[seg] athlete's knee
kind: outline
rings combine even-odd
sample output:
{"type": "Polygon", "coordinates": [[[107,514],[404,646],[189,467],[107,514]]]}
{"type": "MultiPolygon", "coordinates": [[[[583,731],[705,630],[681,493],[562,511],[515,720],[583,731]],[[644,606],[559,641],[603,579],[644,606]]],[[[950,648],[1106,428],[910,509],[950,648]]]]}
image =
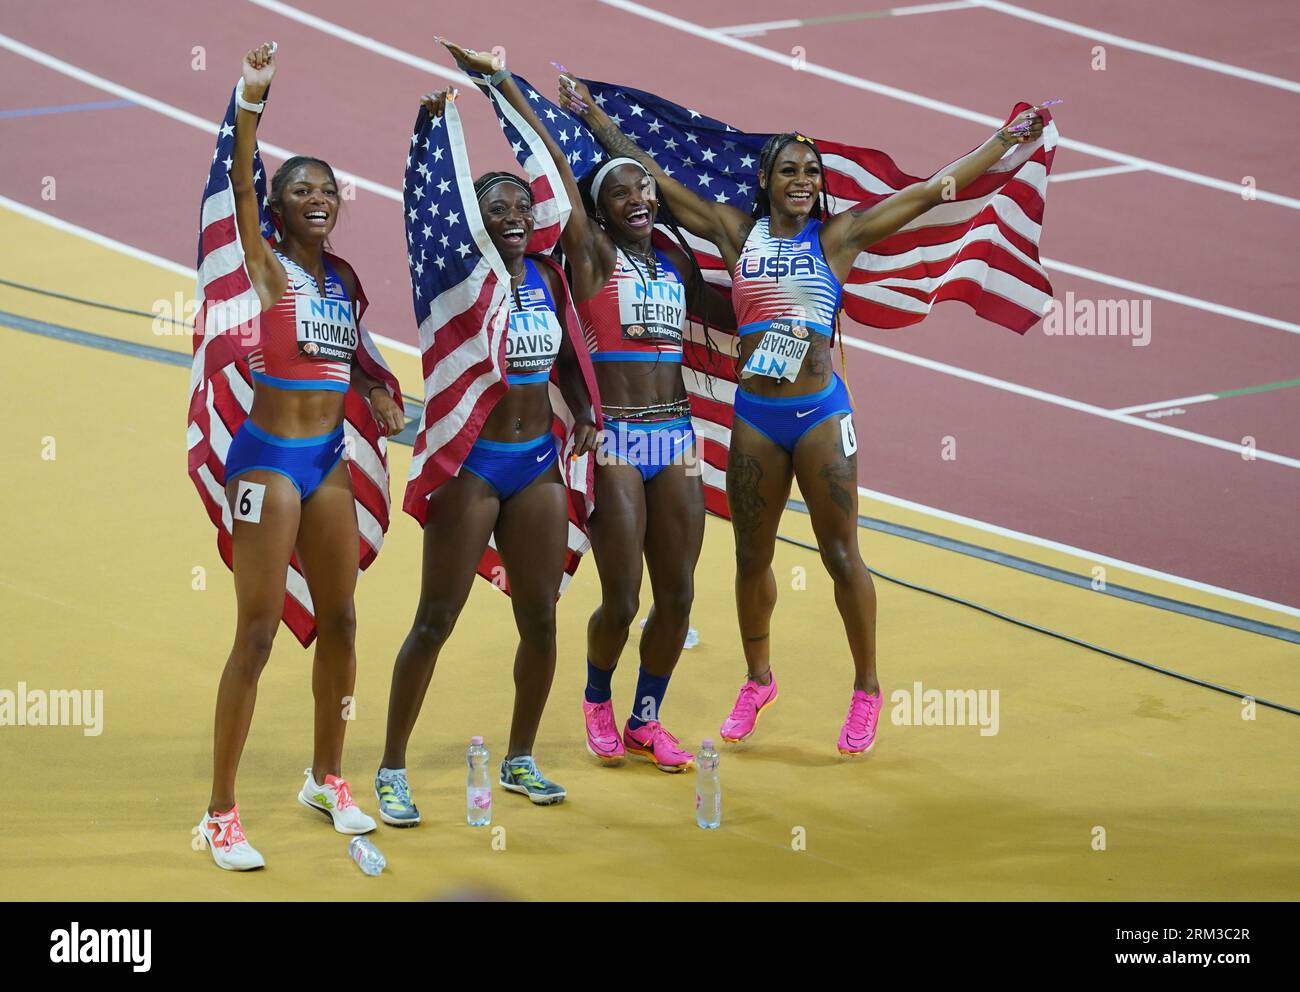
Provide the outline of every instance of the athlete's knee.
{"type": "Polygon", "coordinates": [[[448,639],[456,623],[459,611],[444,604],[433,604],[429,606],[421,606],[408,636],[408,644],[421,654],[430,654],[439,650],[448,639]]]}
{"type": "Polygon", "coordinates": [[[688,623],[693,600],[693,583],[688,577],[684,582],[675,584],[671,590],[656,593],[654,605],[654,609],[660,620],[676,625],[688,623]]]}
{"type": "Polygon", "coordinates": [[[630,628],[639,611],[639,596],[634,590],[614,591],[602,597],[600,620],[605,625],[621,629],[630,628]]]}
{"type": "Polygon", "coordinates": [[[317,613],[317,624],[318,638],[325,643],[351,648],[355,644],[356,624],[355,607],[350,603],[344,607],[330,609],[317,613]]]}
{"type": "Polygon", "coordinates": [[[831,541],[821,544],[821,559],[832,580],[837,584],[851,582],[860,577],[866,571],[857,545],[847,541],[831,541]]]}
{"type": "Polygon", "coordinates": [[[240,623],[236,633],[234,647],[228,664],[237,676],[255,680],[268,662],[280,620],[280,616],[267,616],[246,620],[240,623]]]}
{"type": "Polygon", "coordinates": [[[774,554],[774,546],[761,546],[751,541],[741,541],[736,543],[735,554],[737,571],[740,578],[752,578],[765,575],[770,569],[774,554]]]}
{"type": "Polygon", "coordinates": [[[516,622],[521,642],[531,647],[541,650],[547,650],[555,644],[556,636],[556,625],[554,604],[531,608],[521,608],[516,613],[516,622]]]}

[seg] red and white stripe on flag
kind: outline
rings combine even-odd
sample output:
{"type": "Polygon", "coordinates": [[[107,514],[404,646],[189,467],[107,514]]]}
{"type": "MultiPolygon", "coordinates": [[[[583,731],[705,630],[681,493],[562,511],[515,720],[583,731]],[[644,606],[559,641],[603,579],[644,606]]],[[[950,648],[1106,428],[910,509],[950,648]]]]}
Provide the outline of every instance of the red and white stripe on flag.
{"type": "MultiPolygon", "coordinates": [[[[459,193],[460,212],[479,258],[467,277],[449,286],[437,285],[437,271],[430,266],[417,271],[412,255],[412,280],[419,298],[428,291],[429,311],[419,328],[426,399],[402,507],[424,527],[432,494],[449,479],[457,475],[490,412],[508,389],[504,375],[507,316],[509,311],[508,282],[505,266],[484,226],[473,189],[467,149],[457,107],[450,101],[445,108],[442,127],[433,133],[423,112],[416,122],[416,136],[427,139],[411,143],[426,159],[411,163],[417,169],[435,150],[449,151],[459,193]]],[[[600,428],[599,397],[593,369],[582,338],[581,325],[560,266],[543,254],[557,243],[571,208],[563,185],[542,140],[506,105],[531,153],[525,164],[532,190],[534,226],[527,250],[560,276],[566,294],[562,305],[566,331],[577,355],[600,428]]],[[[589,453],[573,459],[573,416],[557,384],[557,372],[553,368],[549,392],[554,413],[552,430],[561,443],[559,463],[568,491],[568,533],[563,592],[590,544],[585,528],[594,500],[594,459],[589,453]]],[[[508,594],[510,585],[495,545],[491,540],[478,565],[478,573],[508,594]]]]}
{"type": "MultiPolygon", "coordinates": [[[[193,355],[189,395],[187,443],[189,475],[218,534],[218,547],[223,561],[232,568],[232,516],[225,493],[225,460],[232,439],[252,408],[253,386],[246,359],[258,341],[261,304],[244,265],[244,253],[235,219],[235,202],[227,165],[220,169],[220,155],[227,154],[233,139],[234,102],[232,97],[201,208],[197,294],[199,304],[192,341],[193,355]]],[[[386,445],[367,401],[350,389],[345,398],[346,450],[360,535],[358,566],[363,570],[378,556],[389,522],[389,474],[386,445]]],[[[311,644],[316,634],[315,616],[307,583],[295,554],[287,570],[283,621],[305,647],[311,644]]],[[[368,376],[384,385],[397,403],[402,404],[399,384],[360,319],[368,303],[358,280],[357,297],[359,344],[356,360],[368,376]]],[[[260,196],[264,190],[260,157],[254,152],[260,196]]]]}

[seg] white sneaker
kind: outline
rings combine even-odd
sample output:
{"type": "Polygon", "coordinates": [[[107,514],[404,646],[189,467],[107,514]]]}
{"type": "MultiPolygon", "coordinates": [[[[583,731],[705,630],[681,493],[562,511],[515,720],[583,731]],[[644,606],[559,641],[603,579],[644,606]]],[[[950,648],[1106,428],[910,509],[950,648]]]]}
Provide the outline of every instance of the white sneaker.
{"type": "Polygon", "coordinates": [[[363,834],[376,830],[376,822],[358,807],[352,797],[350,787],[345,779],[331,775],[326,775],[324,784],[317,783],[310,768],[305,770],[306,781],[297,798],[304,805],[317,810],[331,818],[336,831],[343,834],[363,834]]]}
{"type": "Polygon", "coordinates": [[[237,803],[231,810],[218,816],[213,816],[206,813],[200,821],[198,827],[218,867],[226,870],[241,871],[263,868],[265,864],[264,858],[247,840],[240,824],[237,803]]]}

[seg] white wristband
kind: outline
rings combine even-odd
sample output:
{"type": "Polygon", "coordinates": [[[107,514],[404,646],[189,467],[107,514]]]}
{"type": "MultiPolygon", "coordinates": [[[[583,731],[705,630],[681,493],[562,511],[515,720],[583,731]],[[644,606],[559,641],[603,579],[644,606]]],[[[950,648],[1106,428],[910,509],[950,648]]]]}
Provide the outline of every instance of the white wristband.
{"type": "Polygon", "coordinates": [[[263,111],[266,104],[265,100],[258,103],[251,103],[244,100],[243,97],[245,86],[245,80],[241,77],[237,84],[235,94],[235,99],[237,106],[252,113],[260,115],[263,111]]]}

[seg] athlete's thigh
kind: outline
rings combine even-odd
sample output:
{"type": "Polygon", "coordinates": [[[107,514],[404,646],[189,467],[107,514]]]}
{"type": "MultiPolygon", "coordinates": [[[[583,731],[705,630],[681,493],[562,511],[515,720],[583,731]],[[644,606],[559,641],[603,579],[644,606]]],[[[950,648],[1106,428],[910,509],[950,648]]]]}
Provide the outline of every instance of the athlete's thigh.
{"type": "Polygon", "coordinates": [[[639,470],[631,465],[598,465],[595,470],[595,507],[589,521],[589,536],[603,588],[639,591],[642,574],[642,554],[646,541],[646,487],[639,470]]]}
{"type": "Polygon", "coordinates": [[[318,617],[325,617],[331,609],[345,607],[352,602],[360,559],[360,540],[354,496],[347,462],[341,460],[303,503],[297,539],[297,550],[318,617]]]}
{"type": "Polygon", "coordinates": [[[792,476],[792,458],[781,446],[743,421],[736,419],[733,425],[727,465],[727,496],[737,548],[769,548],[774,546],[780,519],[790,492],[792,476]]]}
{"type": "Polygon", "coordinates": [[[843,430],[842,422],[845,417],[851,418],[851,412],[832,416],[806,433],[796,445],[794,454],[795,472],[801,493],[809,509],[812,525],[819,544],[824,547],[833,541],[846,541],[857,547],[857,508],[858,502],[856,444],[851,442],[852,432],[843,430]]]}
{"type": "Polygon", "coordinates": [[[568,531],[567,489],[556,466],[551,466],[543,475],[503,503],[495,532],[497,547],[505,566],[515,607],[553,603],[558,594],[566,556],[568,531]]]}
{"type": "Polygon", "coordinates": [[[691,581],[701,551],[705,521],[705,506],[703,486],[697,460],[692,458],[684,464],[673,464],[666,467],[655,476],[646,487],[647,521],[645,544],[645,559],[657,600],[662,597],[663,592],[691,581]]]}
{"type": "Polygon", "coordinates": [[[300,519],[300,499],[297,487],[284,475],[266,469],[255,469],[240,474],[226,485],[227,500],[232,516],[232,562],[239,615],[242,620],[270,614],[277,617],[282,612],[287,570],[293,552],[300,519]]]}
{"type": "Polygon", "coordinates": [[[501,504],[492,488],[479,477],[468,471],[463,471],[436,489],[430,498],[424,529],[420,608],[451,608],[458,612],[468,597],[479,564],[499,516],[501,504]]]}

